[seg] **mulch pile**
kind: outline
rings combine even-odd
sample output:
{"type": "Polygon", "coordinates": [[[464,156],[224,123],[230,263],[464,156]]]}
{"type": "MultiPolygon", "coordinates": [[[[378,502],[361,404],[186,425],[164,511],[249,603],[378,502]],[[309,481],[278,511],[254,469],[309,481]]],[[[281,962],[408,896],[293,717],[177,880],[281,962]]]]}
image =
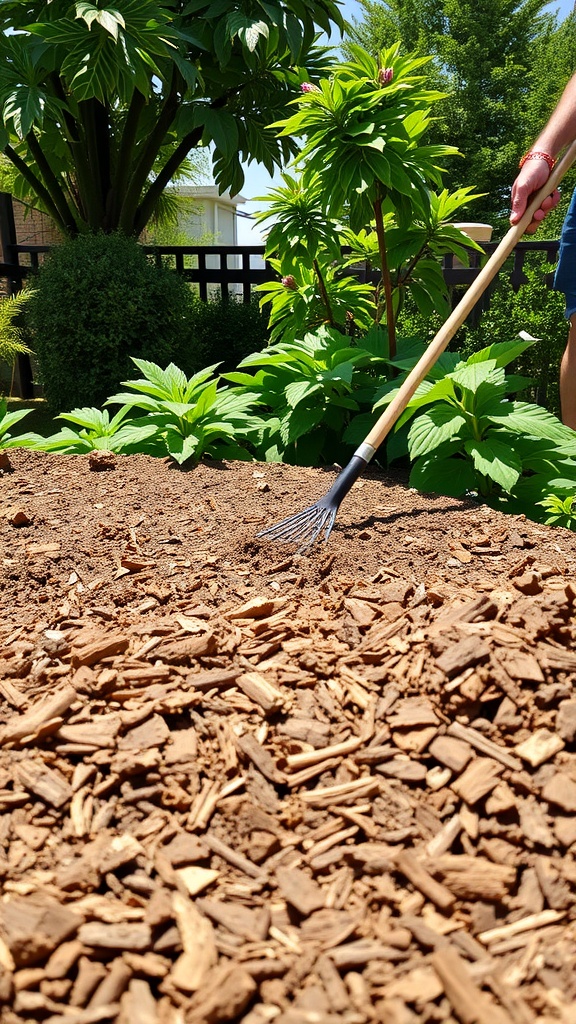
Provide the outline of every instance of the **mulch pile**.
{"type": "Polygon", "coordinates": [[[307,503],[326,490],[326,473],[283,466],[205,464],[188,474],[142,456],[98,461],[17,451],[0,482],[0,879],[0,1019],[1,1023],[118,1024],[367,1024],[572,1022],[576,997],[576,536],[464,502],[422,495],[374,475],[354,487],[327,548],[306,556],[254,539],[258,528],[307,503]]]}

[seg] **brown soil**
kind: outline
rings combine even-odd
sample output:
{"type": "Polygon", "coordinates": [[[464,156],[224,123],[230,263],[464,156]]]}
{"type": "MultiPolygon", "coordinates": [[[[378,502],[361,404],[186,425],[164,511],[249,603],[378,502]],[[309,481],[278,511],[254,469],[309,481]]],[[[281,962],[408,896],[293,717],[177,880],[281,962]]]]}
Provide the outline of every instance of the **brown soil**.
{"type": "Polygon", "coordinates": [[[480,505],[418,494],[383,476],[367,475],[346,498],[328,545],[306,556],[256,538],[257,531],[323,495],[334,473],[275,465],[210,463],[187,473],[146,457],[115,457],[107,467],[89,458],[14,451],[0,483],[0,877],[0,1022],[206,1024],[338,1024],[444,1022],[522,1024],[572,1021],[576,996],[576,625],[574,621],[576,535],[498,514],[480,505]]]}

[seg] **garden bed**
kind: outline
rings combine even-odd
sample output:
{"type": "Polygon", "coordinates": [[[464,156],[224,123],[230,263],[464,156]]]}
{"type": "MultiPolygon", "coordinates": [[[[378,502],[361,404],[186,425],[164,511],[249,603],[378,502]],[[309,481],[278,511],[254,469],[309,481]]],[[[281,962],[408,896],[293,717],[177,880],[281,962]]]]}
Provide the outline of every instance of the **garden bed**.
{"type": "Polygon", "coordinates": [[[511,1024],[570,1020],[576,998],[576,653],[576,534],[501,515],[472,502],[422,495],[374,473],[358,482],[344,503],[328,546],[305,556],[255,538],[257,531],[323,495],[334,473],[272,464],[206,463],[187,473],[145,456],[113,457],[107,468],[90,458],[15,451],[0,484],[0,812],[0,1018],[2,1022],[165,1024],[241,1021],[245,1024],[415,1024],[422,1021],[511,1024]]]}

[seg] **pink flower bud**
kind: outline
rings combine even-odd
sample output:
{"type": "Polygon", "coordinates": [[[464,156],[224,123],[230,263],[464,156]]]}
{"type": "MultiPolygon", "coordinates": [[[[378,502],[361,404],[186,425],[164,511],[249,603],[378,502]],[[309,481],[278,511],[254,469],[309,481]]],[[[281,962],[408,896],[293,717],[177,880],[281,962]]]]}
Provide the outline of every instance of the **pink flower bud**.
{"type": "Polygon", "coordinates": [[[295,291],[299,289],[296,281],[293,275],[288,275],[282,278],[282,285],[287,289],[295,291]]]}
{"type": "Polygon", "coordinates": [[[391,82],[393,78],[394,72],[393,68],[380,68],[378,74],[378,80],[381,86],[385,86],[391,82]]]}
{"type": "Polygon", "coordinates": [[[320,92],[320,89],[314,84],[309,82],[301,83],[301,92],[303,93],[320,92]]]}

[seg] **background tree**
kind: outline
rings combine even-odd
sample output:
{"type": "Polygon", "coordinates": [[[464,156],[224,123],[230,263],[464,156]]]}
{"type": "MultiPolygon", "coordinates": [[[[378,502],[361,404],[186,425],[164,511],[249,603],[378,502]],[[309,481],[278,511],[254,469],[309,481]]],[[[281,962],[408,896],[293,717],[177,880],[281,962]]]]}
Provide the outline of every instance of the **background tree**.
{"type": "Polygon", "coordinates": [[[488,195],[474,203],[473,218],[496,224],[507,217],[510,187],[516,173],[518,158],[543,124],[569,74],[574,70],[573,30],[559,29],[554,17],[544,14],[547,0],[381,0],[359,0],[365,12],[362,22],[356,21],[352,36],[373,53],[399,38],[404,50],[416,49],[434,55],[433,80],[449,94],[440,109],[440,117],[431,133],[435,140],[455,144],[465,157],[451,166],[445,183],[452,189],[468,184],[488,195]],[[560,65],[556,59],[556,48],[561,38],[563,56],[560,65]]]}
{"type": "Polygon", "coordinates": [[[214,176],[220,188],[238,192],[243,184],[242,162],[259,161],[271,171],[292,154],[290,140],[279,140],[267,126],[284,113],[287,101],[296,93],[301,82],[317,75],[324,51],[315,45],[318,31],[343,26],[338,0],[187,0],[116,0],[108,7],[105,0],[25,0],[3,0],[0,22],[0,149],[16,169],[15,194],[34,195],[65,236],[100,230],[138,236],[150,219],[165,188],[193,149],[213,145],[214,176]]]}

